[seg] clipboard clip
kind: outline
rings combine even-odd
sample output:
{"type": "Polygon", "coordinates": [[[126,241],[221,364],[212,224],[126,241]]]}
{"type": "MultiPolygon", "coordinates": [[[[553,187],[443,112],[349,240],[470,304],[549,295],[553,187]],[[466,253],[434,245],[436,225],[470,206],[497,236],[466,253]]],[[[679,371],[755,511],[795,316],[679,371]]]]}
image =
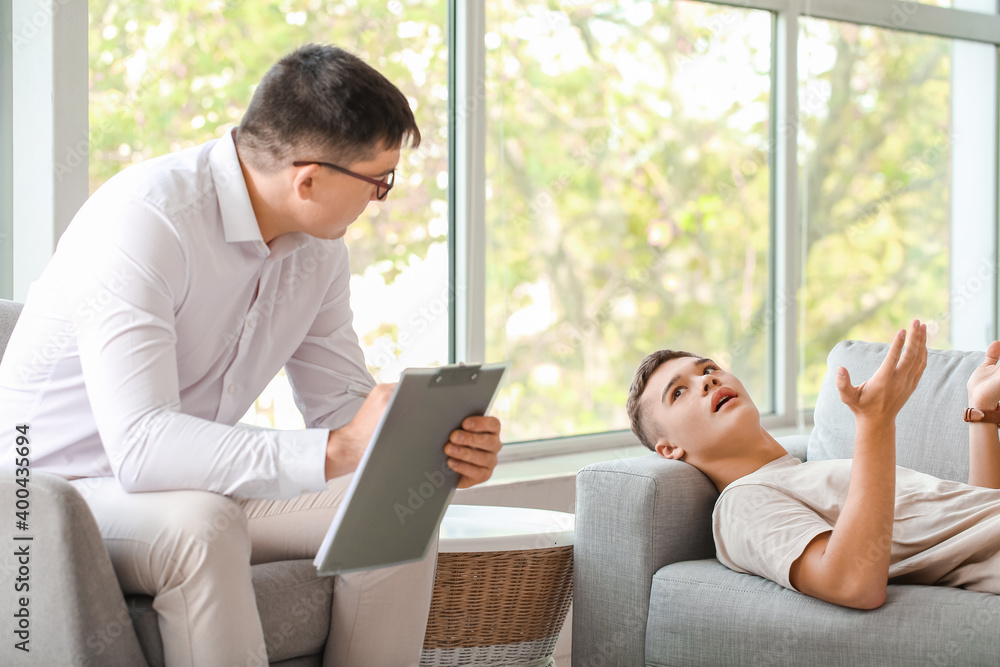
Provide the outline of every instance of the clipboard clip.
{"type": "Polygon", "coordinates": [[[453,386],[467,386],[476,384],[481,366],[481,364],[475,364],[471,365],[460,365],[443,367],[437,370],[431,377],[428,384],[430,387],[453,386]]]}

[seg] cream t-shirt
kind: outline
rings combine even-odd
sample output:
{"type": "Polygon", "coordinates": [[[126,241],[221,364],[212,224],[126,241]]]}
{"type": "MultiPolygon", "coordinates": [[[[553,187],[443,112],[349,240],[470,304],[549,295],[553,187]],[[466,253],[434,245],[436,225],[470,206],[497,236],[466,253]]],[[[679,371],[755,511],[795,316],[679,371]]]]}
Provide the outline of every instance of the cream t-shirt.
{"type": "MultiPolygon", "coordinates": [[[[713,512],[713,530],[719,561],[736,572],[758,574],[795,591],[789,580],[790,567],[813,538],[833,529],[848,494],[852,461],[848,459],[802,462],[788,454],[733,482],[722,491],[713,512]]],[[[982,488],[938,478],[897,466],[895,514],[891,545],[874,543],[863,546],[859,558],[876,558],[885,547],[891,548],[889,577],[892,583],[936,584],[1000,594],[1000,490],[982,488]]]]}

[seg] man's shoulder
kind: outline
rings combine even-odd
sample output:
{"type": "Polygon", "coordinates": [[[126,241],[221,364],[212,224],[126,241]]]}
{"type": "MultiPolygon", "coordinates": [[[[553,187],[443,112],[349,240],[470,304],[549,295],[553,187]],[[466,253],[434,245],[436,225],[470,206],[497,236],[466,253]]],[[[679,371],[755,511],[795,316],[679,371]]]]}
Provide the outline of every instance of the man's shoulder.
{"type": "Polygon", "coordinates": [[[125,168],[97,189],[92,197],[94,203],[125,202],[135,202],[169,216],[197,204],[204,205],[214,189],[210,154],[218,140],[212,140],[203,144],[139,162],[125,168]]]}

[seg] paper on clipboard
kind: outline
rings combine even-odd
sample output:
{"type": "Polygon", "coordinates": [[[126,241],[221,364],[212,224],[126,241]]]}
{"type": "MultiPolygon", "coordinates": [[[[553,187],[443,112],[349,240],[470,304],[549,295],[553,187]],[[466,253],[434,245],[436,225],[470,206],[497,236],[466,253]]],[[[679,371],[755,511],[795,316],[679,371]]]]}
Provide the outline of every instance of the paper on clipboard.
{"type": "Polygon", "coordinates": [[[314,561],[320,575],[333,575],[417,561],[425,557],[456,486],[458,476],[447,465],[443,448],[450,435],[466,417],[488,414],[510,363],[477,365],[451,365],[438,368],[410,368],[403,372],[369,445],[314,561]]]}

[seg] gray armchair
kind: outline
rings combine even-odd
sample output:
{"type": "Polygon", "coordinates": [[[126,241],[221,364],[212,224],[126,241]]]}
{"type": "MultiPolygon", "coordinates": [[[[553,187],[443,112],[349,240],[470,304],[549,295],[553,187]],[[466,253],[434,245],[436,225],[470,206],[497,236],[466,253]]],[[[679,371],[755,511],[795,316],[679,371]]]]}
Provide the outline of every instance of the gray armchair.
{"type": "MultiPolygon", "coordinates": [[[[2,608],[4,621],[0,626],[5,641],[0,645],[0,664],[37,665],[100,665],[138,667],[163,665],[163,651],[155,612],[149,596],[123,596],[96,523],[80,493],[60,476],[32,470],[28,487],[30,495],[29,531],[19,532],[15,526],[17,481],[11,468],[0,469],[0,540],[4,546],[0,566],[0,590],[4,590],[2,608]],[[28,598],[29,653],[14,649],[19,619],[15,617],[22,594],[28,598]],[[30,556],[26,576],[14,554],[16,548],[27,544],[30,556]],[[24,593],[15,593],[15,586],[24,575],[31,590],[24,593]],[[31,541],[13,539],[28,535],[31,541]]],[[[300,667],[320,665],[330,625],[333,577],[318,577],[310,559],[253,565],[252,576],[271,666],[300,667]]],[[[0,299],[0,359],[22,306],[17,303],[0,299]]],[[[5,437],[10,437],[15,424],[4,424],[5,437]]]]}
{"type": "MultiPolygon", "coordinates": [[[[860,611],[834,605],[791,591],[760,577],[732,572],[716,560],[710,518],[718,494],[708,479],[690,465],[652,455],[595,464],[582,469],[577,478],[573,642],[573,666],[607,666],[842,665],[1000,665],[1000,596],[945,587],[890,585],[886,604],[873,611],[860,611]]],[[[931,351],[921,384],[897,419],[897,464],[952,480],[966,481],[968,468],[968,428],[960,417],[966,404],[965,382],[982,359],[982,352],[931,351]]],[[[818,398],[812,435],[783,440],[786,449],[803,459],[851,458],[855,420],[839,399],[832,373],[828,373],[818,398]]],[[[871,376],[885,355],[886,345],[847,341],[830,352],[829,367],[846,366],[855,382],[871,376]]]]}

